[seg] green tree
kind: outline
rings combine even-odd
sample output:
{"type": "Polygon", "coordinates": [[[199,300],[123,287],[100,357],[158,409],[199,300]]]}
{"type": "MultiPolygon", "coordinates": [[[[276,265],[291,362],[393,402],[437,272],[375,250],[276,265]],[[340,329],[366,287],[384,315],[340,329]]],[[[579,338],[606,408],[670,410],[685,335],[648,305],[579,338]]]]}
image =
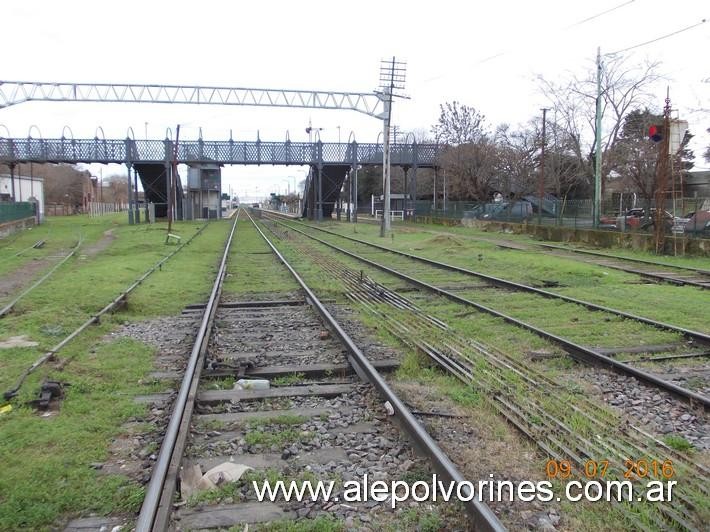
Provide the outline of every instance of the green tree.
{"type": "Polygon", "coordinates": [[[358,172],[358,205],[363,206],[369,203],[373,194],[378,197],[382,194],[382,168],[379,166],[363,166],[358,172]]]}
{"type": "Polygon", "coordinates": [[[610,154],[609,161],[615,172],[642,196],[648,209],[656,192],[656,167],[659,145],[650,140],[647,133],[650,125],[663,123],[663,116],[652,112],[648,108],[634,111],[625,116],[618,140],[610,154]]]}
{"type": "MultiPolygon", "coordinates": [[[[626,179],[644,199],[648,208],[657,191],[657,182],[656,169],[660,144],[652,141],[648,138],[648,129],[652,124],[663,124],[663,116],[655,113],[646,108],[642,110],[634,110],[626,115],[617,141],[609,156],[609,164],[619,175],[621,179],[626,179]]],[[[694,156],[692,151],[688,148],[688,144],[693,135],[687,131],[679,148],[673,159],[673,167],[676,172],[686,172],[692,168],[694,156]]]]}

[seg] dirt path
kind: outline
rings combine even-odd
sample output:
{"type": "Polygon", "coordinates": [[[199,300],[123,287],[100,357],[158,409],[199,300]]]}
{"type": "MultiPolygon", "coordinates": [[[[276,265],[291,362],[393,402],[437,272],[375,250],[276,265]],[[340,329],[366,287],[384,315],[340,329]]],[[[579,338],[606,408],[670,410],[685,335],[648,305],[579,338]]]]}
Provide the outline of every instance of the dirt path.
{"type": "MultiPolygon", "coordinates": [[[[6,300],[19,293],[41,276],[42,272],[46,271],[63,258],[66,254],[55,253],[47,257],[34,259],[22,265],[15,270],[0,277],[0,302],[6,300]]],[[[83,248],[82,258],[88,258],[96,256],[107,248],[113,241],[116,237],[113,233],[113,229],[109,229],[103,233],[102,238],[94,244],[83,248]]]]}
{"type": "Polygon", "coordinates": [[[45,257],[32,260],[24,264],[14,271],[10,272],[0,277],[0,300],[6,299],[19,292],[23,289],[28,286],[39,276],[40,272],[47,270],[60,259],[49,257],[45,257]]]}
{"type": "Polygon", "coordinates": [[[104,232],[102,237],[99,241],[92,245],[84,248],[82,255],[89,257],[93,257],[97,255],[106,249],[113,241],[116,237],[113,233],[114,229],[112,228],[104,232]]]}

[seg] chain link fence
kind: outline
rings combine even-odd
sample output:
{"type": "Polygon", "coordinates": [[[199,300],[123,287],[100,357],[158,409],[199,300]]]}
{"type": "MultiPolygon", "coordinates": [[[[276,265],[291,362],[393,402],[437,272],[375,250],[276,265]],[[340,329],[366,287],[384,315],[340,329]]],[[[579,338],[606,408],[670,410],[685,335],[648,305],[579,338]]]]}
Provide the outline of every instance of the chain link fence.
{"type": "MultiPolygon", "coordinates": [[[[594,229],[593,204],[592,199],[560,200],[548,195],[541,203],[538,197],[529,196],[523,199],[483,202],[451,201],[443,202],[439,200],[435,209],[432,201],[417,201],[409,211],[420,217],[454,221],[474,220],[561,226],[577,229],[594,229]]],[[[649,202],[632,197],[619,196],[602,202],[598,229],[603,230],[652,234],[655,230],[656,216],[656,201],[649,202]]],[[[666,201],[663,206],[664,225],[668,234],[681,234],[689,237],[710,238],[710,198],[685,198],[666,201]]]]}

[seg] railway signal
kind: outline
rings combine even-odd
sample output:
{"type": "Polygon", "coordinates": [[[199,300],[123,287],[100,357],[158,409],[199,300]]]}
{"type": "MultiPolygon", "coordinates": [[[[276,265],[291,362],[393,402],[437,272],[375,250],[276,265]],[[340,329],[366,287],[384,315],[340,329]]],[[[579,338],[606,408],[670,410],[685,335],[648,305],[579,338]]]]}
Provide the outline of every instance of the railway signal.
{"type": "Polygon", "coordinates": [[[648,135],[649,139],[655,142],[659,142],[663,140],[664,136],[663,135],[663,125],[659,124],[649,126],[648,135]]]}

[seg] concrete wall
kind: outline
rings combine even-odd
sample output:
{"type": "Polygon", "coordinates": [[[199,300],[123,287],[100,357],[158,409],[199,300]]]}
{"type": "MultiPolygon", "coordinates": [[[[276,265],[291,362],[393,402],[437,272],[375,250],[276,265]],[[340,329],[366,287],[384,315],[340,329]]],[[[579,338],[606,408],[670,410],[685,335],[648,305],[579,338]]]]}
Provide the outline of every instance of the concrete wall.
{"type": "Polygon", "coordinates": [[[35,225],[36,221],[35,217],[30,217],[28,218],[2,223],[0,225],[0,238],[4,238],[16,232],[35,225]]]}

